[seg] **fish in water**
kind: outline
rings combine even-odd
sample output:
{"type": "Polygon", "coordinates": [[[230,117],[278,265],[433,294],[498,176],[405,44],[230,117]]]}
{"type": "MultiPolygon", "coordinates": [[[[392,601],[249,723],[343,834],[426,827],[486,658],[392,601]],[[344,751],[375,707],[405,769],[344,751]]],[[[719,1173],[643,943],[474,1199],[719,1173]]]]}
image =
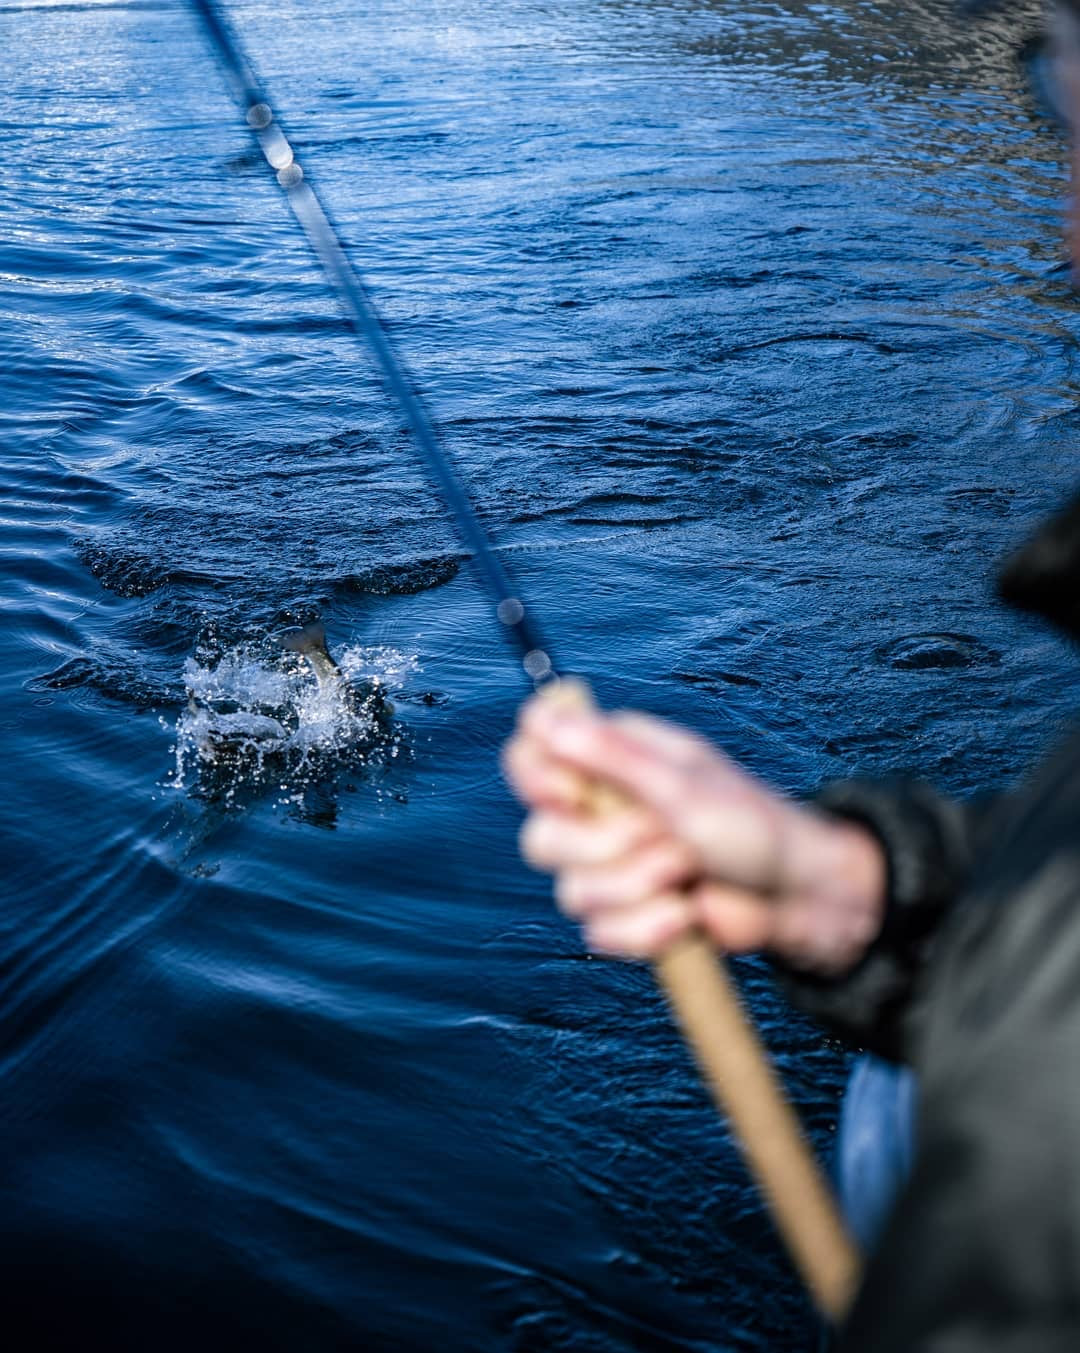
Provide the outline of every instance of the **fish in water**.
{"type": "Polygon", "coordinates": [[[188,727],[194,738],[196,749],[201,760],[212,761],[284,747],[289,737],[288,731],[278,720],[270,716],[244,710],[222,713],[198,707],[193,696],[188,697],[188,727]]]}
{"type": "Polygon", "coordinates": [[[195,753],[202,766],[257,777],[270,769],[277,773],[289,758],[311,761],[312,756],[333,756],[371,742],[389,727],[394,711],[377,677],[368,682],[351,680],[328,652],[323,624],[315,622],[304,627],[283,631],[274,637],[282,650],[302,658],[316,679],[312,688],[300,671],[282,672],[280,663],[268,663],[257,658],[206,672],[192,671],[186,711],[178,725],[181,744],[195,753]]]}
{"type": "Polygon", "coordinates": [[[324,626],[321,622],[315,621],[301,628],[288,629],[280,635],[281,646],[287,651],[296,653],[304,657],[315,675],[320,691],[325,694],[339,694],[344,688],[344,678],[341,670],[328,651],[324,626]]]}
{"type": "Polygon", "coordinates": [[[359,692],[351,686],[341,669],[329,653],[324,626],[319,620],[302,627],[292,628],[282,632],[279,637],[282,647],[287,651],[298,654],[306,660],[315,676],[321,695],[349,704],[361,701],[367,711],[381,721],[389,720],[394,714],[393,704],[376,687],[359,692]]]}

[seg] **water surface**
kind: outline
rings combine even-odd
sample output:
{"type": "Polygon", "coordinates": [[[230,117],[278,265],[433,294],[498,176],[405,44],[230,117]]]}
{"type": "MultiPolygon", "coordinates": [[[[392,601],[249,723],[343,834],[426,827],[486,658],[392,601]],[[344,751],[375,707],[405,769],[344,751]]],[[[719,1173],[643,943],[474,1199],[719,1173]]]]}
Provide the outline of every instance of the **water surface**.
{"type": "MultiPolygon", "coordinates": [[[[46,1348],[223,1348],[242,1338],[280,1350],[809,1349],[810,1317],[723,1127],[716,1122],[644,969],[591,960],[514,854],[517,813],[497,775],[496,755],[522,692],[440,506],[276,194],[251,155],[207,52],[182,5],[4,5],[0,281],[6,905],[0,918],[3,1246],[8,1311],[46,1348]],[[266,765],[206,768],[184,740],[189,687],[253,709],[271,685],[292,712],[306,696],[271,636],[317,615],[358,674],[392,689],[396,721],[371,738],[336,735],[266,765]]],[[[956,26],[950,4],[632,2],[302,6],[251,0],[232,12],[435,411],[493,535],[543,619],[560,663],[592,677],[602,698],[686,719],[793,793],[839,775],[913,769],[958,792],[1008,783],[1049,740],[1073,701],[1074,667],[1058,642],[992,603],[992,566],[1077,475],[1076,309],[1059,266],[1060,144],[1024,101],[1009,52],[1018,25],[956,26]]],[[[773,993],[763,967],[748,961],[739,976],[818,1146],[827,1151],[844,1057],[773,993]]]]}

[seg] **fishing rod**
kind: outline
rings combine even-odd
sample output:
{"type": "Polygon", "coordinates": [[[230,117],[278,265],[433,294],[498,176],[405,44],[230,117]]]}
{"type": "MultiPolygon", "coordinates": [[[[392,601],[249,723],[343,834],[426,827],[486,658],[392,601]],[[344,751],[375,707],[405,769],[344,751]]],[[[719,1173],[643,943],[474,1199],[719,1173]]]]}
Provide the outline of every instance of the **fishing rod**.
{"type": "MultiPolygon", "coordinates": [[[[743,1012],[731,982],[707,941],[697,934],[675,943],[655,962],[654,969],[718,1104],[733,1126],[747,1160],[769,1202],[777,1227],[822,1313],[837,1321],[846,1313],[858,1276],[858,1257],[838,1215],[830,1193],[757,1036],[743,1012]]],[[[188,0],[210,42],[246,122],[341,303],[355,333],[374,358],[386,388],[406,418],[417,451],[450,510],[496,618],[517,651],[521,667],[536,687],[567,707],[588,708],[592,699],[583,683],[557,677],[552,657],[518,591],[514,589],[414,383],[365,285],[349,259],[327,211],[300,164],[277,115],[222,8],[213,0],[188,0]]],[[[599,787],[588,792],[589,805],[596,812],[610,811],[617,801],[610,791],[599,787]]]]}
{"type": "Polygon", "coordinates": [[[440,446],[435,427],[417,387],[410,376],[367,289],[345,253],[340,236],[302,167],[266,94],[220,6],[209,0],[190,0],[214,46],[221,67],[266,160],[346,312],[352,327],[375,359],[386,388],[406,418],[415,445],[428,472],[439,487],[500,623],[519,652],[522,667],[536,685],[555,677],[552,661],[521,598],[517,596],[450,458],[440,446]]]}

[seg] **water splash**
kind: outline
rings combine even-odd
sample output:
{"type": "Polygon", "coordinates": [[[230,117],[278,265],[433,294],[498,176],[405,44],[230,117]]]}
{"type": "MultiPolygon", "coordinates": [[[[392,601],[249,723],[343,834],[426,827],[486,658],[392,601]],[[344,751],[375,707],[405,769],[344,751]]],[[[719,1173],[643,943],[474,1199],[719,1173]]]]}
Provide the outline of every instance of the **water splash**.
{"type": "Polygon", "coordinates": [[[275,789],[284,805],[341,770],[376,764],[399,755],[404,731],[394,722],[392,696],[420,666],[415,657],[386,646],[346,646],[337,657],[341,680],[319,683],[307,662],[266,640],[186,659],[182,672],[188,701],[175,723],[174,767],[166,785],[201,798],[233,804],[250,793],[275,789]]]}

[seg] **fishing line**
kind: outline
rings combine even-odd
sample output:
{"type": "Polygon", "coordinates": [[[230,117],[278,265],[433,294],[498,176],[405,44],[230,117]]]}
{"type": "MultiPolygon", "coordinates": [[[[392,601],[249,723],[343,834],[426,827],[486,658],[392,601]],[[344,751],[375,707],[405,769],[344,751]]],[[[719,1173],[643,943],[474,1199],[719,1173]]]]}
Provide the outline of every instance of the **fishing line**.
{"type": "Polygon", "coordinates": [[[214,0],[189,0],[213,46],[247,124],[345,310],[353,330],[374,358],[386,389],[404,414],[416,449],[449,508],[500,626],[518,653],[524,671],[538,687],[555,677],[554,664],[519,593],[514,587],[476,513],[469,496],[448,452],[442,445],[431,416],[374,303],[369,290],[348,257],[339,234],[295,152],[229,21],[214,0]]]}

